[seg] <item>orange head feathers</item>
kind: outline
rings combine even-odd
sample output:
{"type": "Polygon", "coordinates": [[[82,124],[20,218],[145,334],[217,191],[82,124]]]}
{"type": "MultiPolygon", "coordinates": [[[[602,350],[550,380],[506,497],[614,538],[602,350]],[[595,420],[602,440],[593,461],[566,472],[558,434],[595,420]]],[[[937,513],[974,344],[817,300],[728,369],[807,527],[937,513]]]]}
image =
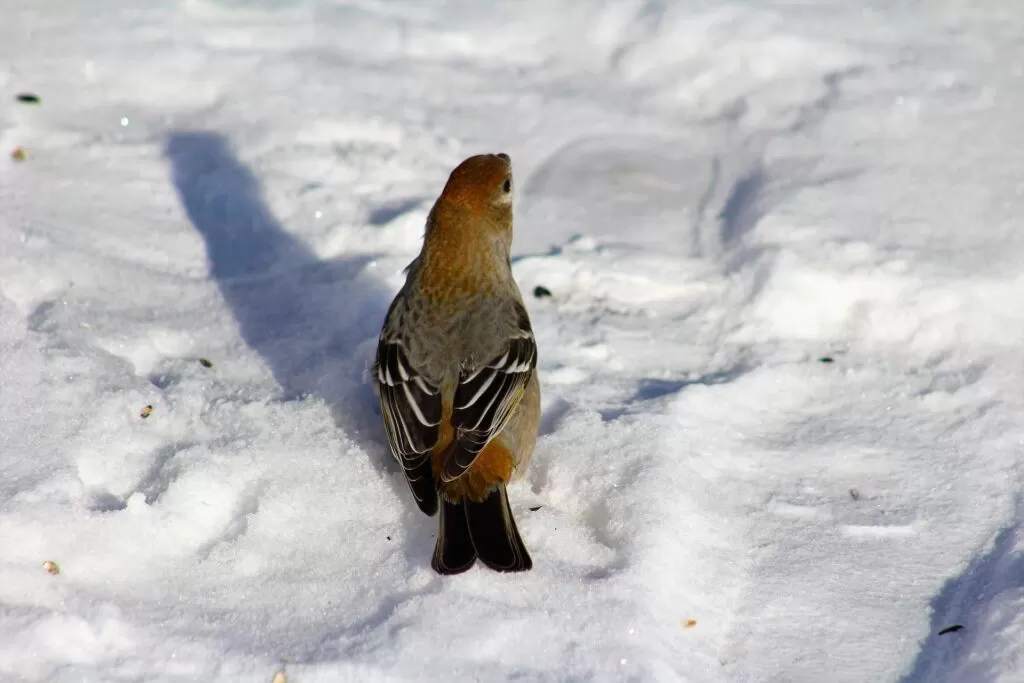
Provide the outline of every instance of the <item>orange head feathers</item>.
{"type": "MultiPolygon", "coordinates": [[[[446,184],[433,209],[431,223],[444,231],[455,230],[461,232],[467,229],[473,232],[510,233],[512,225],[512,173],[510,157],[506,154],[484,154],[467,158],[452,171],[446,184]]],[[[463,239],[470,237],[464,234],[463,239]]]]}
{"type": "Polygon", "coordinates": [[[453,170],[437,203],[462,208],[477,216],[485,216],[490,209],[510,206],[512,196],[512,172],[510,159],[507,154],[487,154],[469,157],[453,170]]]}
{"type": "Polygon", "coordinates": [[[421,278],[426,296],[449,297],[458,292],[481,292],[485,281],[507,284],[511,279],[509,264],[513,227],[512,202],[512,170],[508,154],[484,154],[468,158],[454,169],[428,217],[421,259],[423,267],[421,278]]]}

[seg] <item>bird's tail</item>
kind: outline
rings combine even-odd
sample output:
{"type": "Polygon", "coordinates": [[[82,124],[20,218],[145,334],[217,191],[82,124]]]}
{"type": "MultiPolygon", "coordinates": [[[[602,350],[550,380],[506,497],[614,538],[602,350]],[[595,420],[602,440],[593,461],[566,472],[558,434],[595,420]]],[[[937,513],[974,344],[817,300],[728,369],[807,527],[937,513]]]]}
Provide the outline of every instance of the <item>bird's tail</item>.
{"type": "Polygon", "coordinates": [[[475,502],[465,499],[458,503],[444,501],[441,510],[439,530],[432,566],[439,574],[456,574],[468,570],[478,558],[491,569],[503,572],[525,571],[532,568],[532,561],[519,533],[508,502],[505,484],[499,484],[483,502],[475,502]]]}
{"type": "Polygon", "coordinates": [[[442,575],[459,574],[471,568],[477,559],[477,552],[472,542],[467,517],[463,508],[463,502],[454,503],[442,498],[440,510],[438,533],[432,563],[433,570],[442,575]]]}

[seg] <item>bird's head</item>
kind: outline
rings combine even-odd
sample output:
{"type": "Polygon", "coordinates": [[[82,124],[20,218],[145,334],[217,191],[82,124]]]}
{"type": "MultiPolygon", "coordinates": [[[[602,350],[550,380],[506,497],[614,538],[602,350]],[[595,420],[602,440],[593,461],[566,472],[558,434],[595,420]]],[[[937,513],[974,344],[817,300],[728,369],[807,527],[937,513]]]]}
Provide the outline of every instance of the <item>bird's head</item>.
{"type": "Polygon", "coordinates": [[[479,232],[481,237],[487,236],[510,242],[512,229],[512,201],[513,195],[511,159],[506,153],[474,155],[461,163],[452,171],[446,184],[435,205],[432,218],[439,228],[450,230],[479,232]]]}

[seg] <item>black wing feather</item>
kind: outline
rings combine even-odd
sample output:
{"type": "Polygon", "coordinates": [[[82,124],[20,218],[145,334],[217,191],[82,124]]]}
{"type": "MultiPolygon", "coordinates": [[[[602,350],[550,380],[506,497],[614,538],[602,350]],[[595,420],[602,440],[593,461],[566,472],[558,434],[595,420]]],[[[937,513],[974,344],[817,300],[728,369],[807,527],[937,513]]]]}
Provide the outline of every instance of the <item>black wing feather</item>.
{"type": "Polygon", "coordinates": [[[437,500],[429,458],[431,450],[437,442],[442,411],[442,402],[440,390],[416,372],[409,362],[402,341],[381,338],[378,345],[374,376],[378,384],[381,409],[391,452],[402,466],[407,480],[420,508],[429,515],[437,512],[437,500]]]}
{"type": "Polygon", "coordinates": [[[446,458],[441,478],[445,481],[452,481],[465,472],[490,440],[503,430],[519,403],[536,366],[537,358],[535,341],[526,314],[522,311],[519,318],[520,326],[518,335],[510,339],[506,348],[501,354],[479,367],[464,371],[455,392],[452,419],[456,432],[456,440],[446,458]]]}

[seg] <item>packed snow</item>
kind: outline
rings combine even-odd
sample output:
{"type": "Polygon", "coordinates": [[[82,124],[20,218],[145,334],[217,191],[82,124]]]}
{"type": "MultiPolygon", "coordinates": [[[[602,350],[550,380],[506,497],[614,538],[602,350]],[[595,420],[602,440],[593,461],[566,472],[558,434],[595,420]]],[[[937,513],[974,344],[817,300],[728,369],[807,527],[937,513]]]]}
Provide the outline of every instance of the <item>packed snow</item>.
{"type": "Polygon", "coordinates": [[[1024,680],[1024,136],[1024,14],[1009,2],[678,1],[154,0],[0,0],[0,679],[7,681],[683,681],[689,683],[1019,683],[1024,680]],[[472,153],[510,153],[517,183],[514,268],[537,332],[545,413],[536,457],[509,497],[536,567],[529,573],[436,576],[429,567],[437,521],[419,513],[389,452],[367,370],[384,313],[420,243],[426,214],[453,166],[472,153]]]}

